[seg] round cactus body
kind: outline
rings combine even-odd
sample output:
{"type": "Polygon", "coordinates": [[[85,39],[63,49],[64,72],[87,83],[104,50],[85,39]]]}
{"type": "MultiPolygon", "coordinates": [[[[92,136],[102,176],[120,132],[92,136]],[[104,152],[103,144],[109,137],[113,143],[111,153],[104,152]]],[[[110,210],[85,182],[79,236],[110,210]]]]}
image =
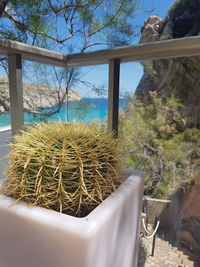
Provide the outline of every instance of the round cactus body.
{"type": "Polygon", "coordinates": [[[12,145],[12,150],[9,155],[9,162],[7,170],[7,178],[3,186],[2,190],[5,195],[9,196],[32,205],[37,205],[75,216],[81,217],[86,215],[92,210],[116,189],[121,184],[120,173],[119,154],[118,142],[113,136],[96,127],[82,123],[72,123],[50,122],[48,123],[39,123],[34,126],[30,126],[19,135],[15,137],[12,145]]]}

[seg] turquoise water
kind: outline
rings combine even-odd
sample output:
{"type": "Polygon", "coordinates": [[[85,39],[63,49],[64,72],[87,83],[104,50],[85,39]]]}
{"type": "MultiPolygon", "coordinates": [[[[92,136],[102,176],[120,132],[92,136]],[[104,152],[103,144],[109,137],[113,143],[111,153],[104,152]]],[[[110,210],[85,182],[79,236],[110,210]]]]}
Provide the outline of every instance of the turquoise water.
{"type": "MultiPolygon", "coordinates": [[[[49,118],[46,119],[50,120],[54,120],[69,121],[69,122],[74,121],[78,121],[89,122],[95,119],[102,121],[106,120],[107,113],[108,99],[106,98],[84,98],[79,102],[69,102],[67,108],[67,104],[64,104],[59,113],[55,114],[49,118]]],[[[24,113],[24,118],[26,123],[38,121],[42,120],[44,117],[26,113],[24,113]]],[[[10,113],[0,114],[0,126],[6,126],[11,124],[10,121],[10,113]]],[[[119,104],[119,105],[122,110],[125,103],[125,99],[120,99],[119,104]]],[[[45,113],[49,110],[44,110],[45,113]]]]}

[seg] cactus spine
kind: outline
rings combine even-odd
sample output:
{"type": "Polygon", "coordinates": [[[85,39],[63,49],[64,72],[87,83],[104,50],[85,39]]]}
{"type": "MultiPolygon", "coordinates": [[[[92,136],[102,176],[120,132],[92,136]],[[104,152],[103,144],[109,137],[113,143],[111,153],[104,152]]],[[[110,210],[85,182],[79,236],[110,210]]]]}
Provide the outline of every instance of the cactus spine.
{"type": "Polygon", "coordinates": [[[7,170],[7,178],[2,188],[3,194],[14,198],[19,201],[23,201],[31,205],[36,205],[61,212],[71,215],[81,217],[86,215],[114,191],[121,184],[120,174],[119,151],[118,142],[113,136],[96,127],[82,123],[43,122],[29,127],[14,138],[14,142],[11,145],[12,149],[9,155],[9,162],[7,170]]]}

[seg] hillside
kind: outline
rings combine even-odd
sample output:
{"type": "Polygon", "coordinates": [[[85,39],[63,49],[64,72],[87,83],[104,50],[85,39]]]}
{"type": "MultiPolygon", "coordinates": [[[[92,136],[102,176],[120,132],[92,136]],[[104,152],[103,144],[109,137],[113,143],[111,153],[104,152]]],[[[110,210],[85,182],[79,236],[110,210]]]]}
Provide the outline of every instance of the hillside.
{"type": "MultiPolygon", "coordinates": [[[[57,94],[58,88],[49,87],[45,85],[39,84],[37,84],[23,83],[23,89],[24,109],[28,111],[40,109],[44,109],[53,107],[58,101],[58,97],[57,94]]],[[[9,99],[9,87],[8,78],[6,77],[0,77],[0,112],[4,112],[9,111],[10,106],[9,99]]],[[[69,88],[68,95],[68,100],[71,101],[80,101],[81,97],[78,93],[70,89],[69,88]]],[[[61,97],[66,89],[60,89],[61,97]]]]}
{"type": "MultiPolygon", "coordinates": [[[[199,209],[200,184],[200,81],[199,77],[200,73],[200,66],[199,55],[194,57],[150,60],[142,63],[144,69],[144,73],[136,90],[136,98],[144,105],[140,105],[143,109],[139,114],[146,123],[143,128],[138,124],[144,136],[139,147],[142,152],[139,154],[135,148],[141,135],[137,139],[134,145],[135,152],[131,154],[145,166],[145,170],[147,174],[146,183],[150,182],[151,187],[147,186],[147,191],[153,197],[157,196],[159,191],[171,198],[174,202],[177,209],[177,213],[167,214],[172,217],[175,225],[169,229],[174,229],[179,237],[179,244],[182,249],[199,261],[200,255],[200,207],[199,209]],[[174,126],[178,126],[171,136],[166,137],[162,133],[169,133],[174,126]],[[170,113],[172,121],[167,120],[163,120],[165,114],[170,113]],[[170,96],[172,95],[170,105],[165,106],[170,96]],[[184,122],[183,127],[177,124],[181,121],[184,122]],[[179,121],[174,111],[178,112],[179,116],[179,121]],[[176,198],[183,207],[177,205],[176,198]],[[152,132],[148,130],[149,125],[152,132]]],[[[156,15],[150,17],[146,20],[142,29],[140,43],[154,42],[159,41],[200,35],[200,0],[177,0],[169,11],[167,16],[163,19],[156,15]]],[[[133,128],[130,133],[134,133],[133,128]]]]}
{"type": "MultiPolygon", "coordinates": [[[[144,68],[144,74],[136,90],[136,96],[143,101],[149,99],[149,91],[156,91],[159,97],[166,97],[172,95],[172,94],[180,99],[183,104],[183,114],[187,119],[188,122],[191,127],[196,127],[200,126],[200,85],[199,72],[200,68],[199,57],[195,57],[155,60],[147,61],[142,63],[144,68]]],[[[140,43],[152,42],[170,39],[186,37],[198,35],[200,34],[200,0],[178,0],[170,9],[165,19],[163,19],[158,16],[152,16],[147,19],[141,31],[141,38],[140,43]]]]}

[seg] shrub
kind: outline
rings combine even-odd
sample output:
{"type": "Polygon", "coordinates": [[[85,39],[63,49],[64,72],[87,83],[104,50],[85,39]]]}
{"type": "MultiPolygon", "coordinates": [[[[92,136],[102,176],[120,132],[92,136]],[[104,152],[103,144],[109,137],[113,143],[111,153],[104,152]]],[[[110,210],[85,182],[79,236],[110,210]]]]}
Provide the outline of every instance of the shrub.
{"type": "Polygon", "coordinates": [[[126,167],[142,170],[146,172],[145,189],[145,194],[149,195],[153,197],[162,198],[167,197],[171,194],[184,182],[190,182],[200,167],[200,130],[196,128],[187,128],[187,124],[180,112],[181,106],[180,101],[174,97],[166,98],[158,98],[155,93],[151,93],[151,100],[149,104],[144,104],[140,101],[130,98],[126,109],[126,113],[120,123],[120,135],[126,167]]]}

